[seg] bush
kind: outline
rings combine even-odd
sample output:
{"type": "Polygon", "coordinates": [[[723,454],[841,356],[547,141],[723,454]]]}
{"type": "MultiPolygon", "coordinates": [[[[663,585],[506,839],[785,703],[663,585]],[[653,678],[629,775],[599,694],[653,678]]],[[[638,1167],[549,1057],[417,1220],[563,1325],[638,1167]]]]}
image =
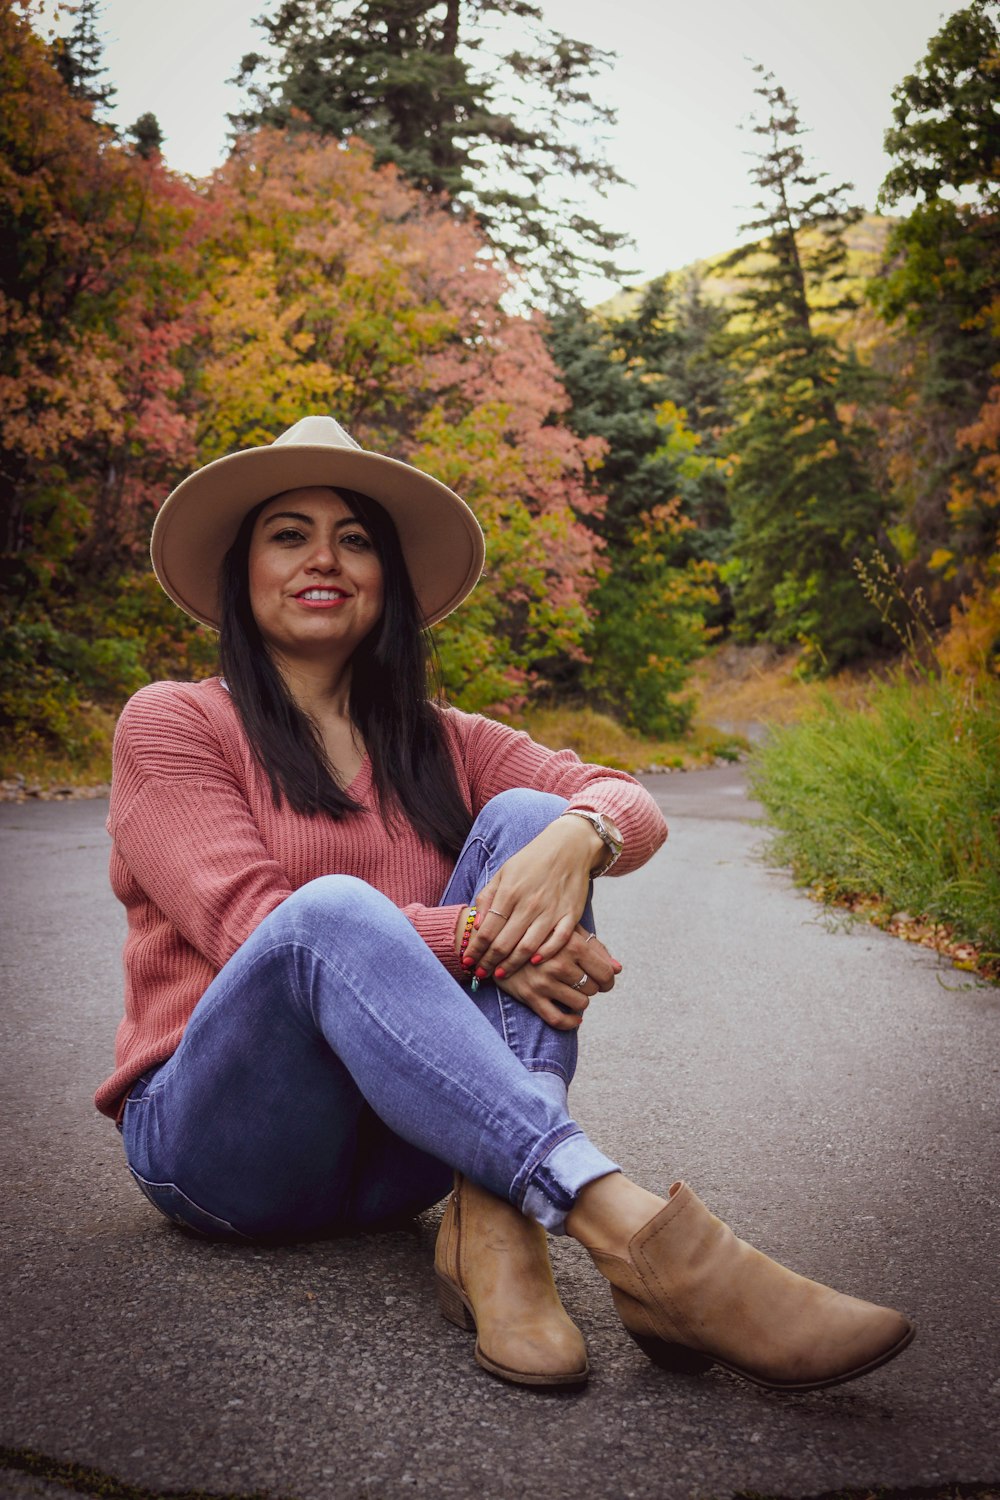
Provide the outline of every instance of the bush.
{"type": "Polygon", "coordinates": [[[113,580],[104,593],[91,592],[67,606],[50,594],[28,612],[0,618],[0,729],[8,746],[8,759],[26,751],[33,757],[45,752],[74,761],[90,757],[107,731],[94,726],[107,720],[90,712],[97,705],[115,715],[134,691],[157,677],[199,678],[213,671],[216,658],[215,635],[189,622],[163,594],[152,575],[113,580]]]}
{"type": "Polygon", "coordinates": [[[718,603],[715,565],[703,560],[678,561],[681,540],[692,524],[680,516],[678,501],[646,513],[629,533],[629,548],[614,559],[612,570],[592,596],[597,612],[592,641],[592,661],[585,673],[585,682],[598,703],[641,734],[661,738],[682,735],[690,728],[694,710],[694,697],[682,695],[689,682],[692,662],[702,654],[713,631],[705,623],[706,612],[718,603]]]}
{"type": "Polygon", "coordinates": [[[1000,951],[1000,683],[985,677],[972,681],[951,676],[925,677],[916,682],[901,674],[873,688],[867,709],[852,711],[825,697],[819,710],[799,724],[775,731],[758,755],[751,783],[779,831],[775,848],[803,882],[821,882],[831,895],[875,895],[889,906],[950,924],[959,938],[982,944],[990,955],[1000,951]]]}

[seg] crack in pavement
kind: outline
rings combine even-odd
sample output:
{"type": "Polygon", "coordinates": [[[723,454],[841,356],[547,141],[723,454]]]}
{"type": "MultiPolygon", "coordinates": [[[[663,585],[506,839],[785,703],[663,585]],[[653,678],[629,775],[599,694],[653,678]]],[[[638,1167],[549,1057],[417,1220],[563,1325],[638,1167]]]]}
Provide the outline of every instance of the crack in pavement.
{"type": "MultiPolygon", "coordinates": [[[[275,1497],[268,1491],[237,1494],[201,1489],[153,1489],[129,1483],[102,1471],[67,1460],[59,1460],[28,1449],[0,1446],[0,1469],[19,1472],[97,1500],[294,1500],[294,1497],[275,1497]]],[[[780,1495],[753,1490],[734,1492],[728,1500],[1000,1500],[1000,1482],[969,1482],[955,1481],[937,1485],[896,1487],[886,1486],[841,1488],[805,1496],[780,1495]]],[[[356,1500],[375,1500],[365,1486],[357,1492],[356,1500]]]]}
{"type": "MultiPolygon", "coordinates": [[[[29,1449],[2,1446],[0,1450],[0,1470],[13,1470],[98,1500],[279,1500],[268,1491],[238,1494],[198,1489],[174,1490],[155,1490],[132,1484],[99,1470],[70,1461],[56,1459],[29,1449]]],[[[294,1497],[280,1497],[281,1500],[294,1500],[294,1497]]]]}

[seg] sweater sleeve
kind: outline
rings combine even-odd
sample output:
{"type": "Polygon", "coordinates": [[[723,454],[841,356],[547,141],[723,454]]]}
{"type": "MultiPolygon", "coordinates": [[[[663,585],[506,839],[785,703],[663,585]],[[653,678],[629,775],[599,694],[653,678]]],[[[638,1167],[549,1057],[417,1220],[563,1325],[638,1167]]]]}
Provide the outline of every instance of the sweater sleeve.
{"type": "Polygon", "coordinates": [[[640,783],[623,771],[582,762],[572,750],[553,751],[533,741],[527,734],[487,718],[451,709],[446,711],[450,731],[460,739],[461,754],[472,795],[474,816],[495,794],[513,787],[527,787],[564,796],[570,807],[604,813],[616,823],[624,839],[624,851],[609,874],[626,874],[642,866],[665,841],[668,827],[655,801],[640,783]]]}
{"type": "Polygon", "coordinates": [[[427,945],[453,978],[462,981],[467,978],[455,950],[455,936],[460,912],[464,910],[463,903],[447,906],[433,907],[418,903],[411,903],[400,908],[427,945]]]}
{"type": "Polygon", "coordinates": [[[263,919],[292,892],[286,874],[268,853],[236,773],[224,755],[218,734],[202,707],[181,684],[157,683],[141,690],[127,704],[117,726],[113,751],[113,789],[107,824],[117,851],[139,886],[192,947],[219,970],[263,919]]]}

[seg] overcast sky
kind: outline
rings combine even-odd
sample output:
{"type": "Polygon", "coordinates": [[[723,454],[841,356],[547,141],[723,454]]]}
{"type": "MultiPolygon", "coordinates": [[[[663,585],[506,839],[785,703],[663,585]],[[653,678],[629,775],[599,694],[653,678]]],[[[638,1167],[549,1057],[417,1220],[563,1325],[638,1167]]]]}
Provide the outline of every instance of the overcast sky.
{"type": "MultiPolygon", "coordinates": [[[[594,86],[595,94],[618,110],[618,123],[606,142],[609,157],[635,187],[614,190],[600,210],[604,223],[629,232],[637,243],[630,261],[639,280],[733,246],[752,197],[746,153],[753,140],[743,129],[754,107],[752,63],[762,62],[797,101],[813,158],[836,181],[853,181],[857,199],[870,209],[886,169],[881,140],[891,117],[891,91],[924,55],[928,39],[961,4],[938,0],[556,0],[539,0],[551,28],[619,53],[615,65],[594,86]]],[[[262,45],[251,17],[277,5],[270,0],[104,0],[107,67],[118,90],[114,120],[122,127],[151,109],[164,130],[166,159],[174,169],[197,176],[207,174],[226,154],[227,111],[236,109],[241,95],[228,83],[244,53],[262,45]]],[[[611,291],[606,282],[582,288],[589,301],[611,291]]]]}

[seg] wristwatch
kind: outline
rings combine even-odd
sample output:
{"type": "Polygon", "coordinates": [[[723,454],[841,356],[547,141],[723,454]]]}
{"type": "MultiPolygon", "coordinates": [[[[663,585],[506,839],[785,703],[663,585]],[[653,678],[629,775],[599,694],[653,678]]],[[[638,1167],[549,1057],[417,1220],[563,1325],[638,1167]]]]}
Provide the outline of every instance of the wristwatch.
{"type": "Polygon", "coordinates": [[[600,862],[590,872],[592,878],[605,874],[611,869],[623,852],[624,840],[617,826],[607,815],[588,810],[572,808],[567,810],[561,816],[576,816],[587,820],[594,828],[607,848],[606,852],[600,862]]]}

